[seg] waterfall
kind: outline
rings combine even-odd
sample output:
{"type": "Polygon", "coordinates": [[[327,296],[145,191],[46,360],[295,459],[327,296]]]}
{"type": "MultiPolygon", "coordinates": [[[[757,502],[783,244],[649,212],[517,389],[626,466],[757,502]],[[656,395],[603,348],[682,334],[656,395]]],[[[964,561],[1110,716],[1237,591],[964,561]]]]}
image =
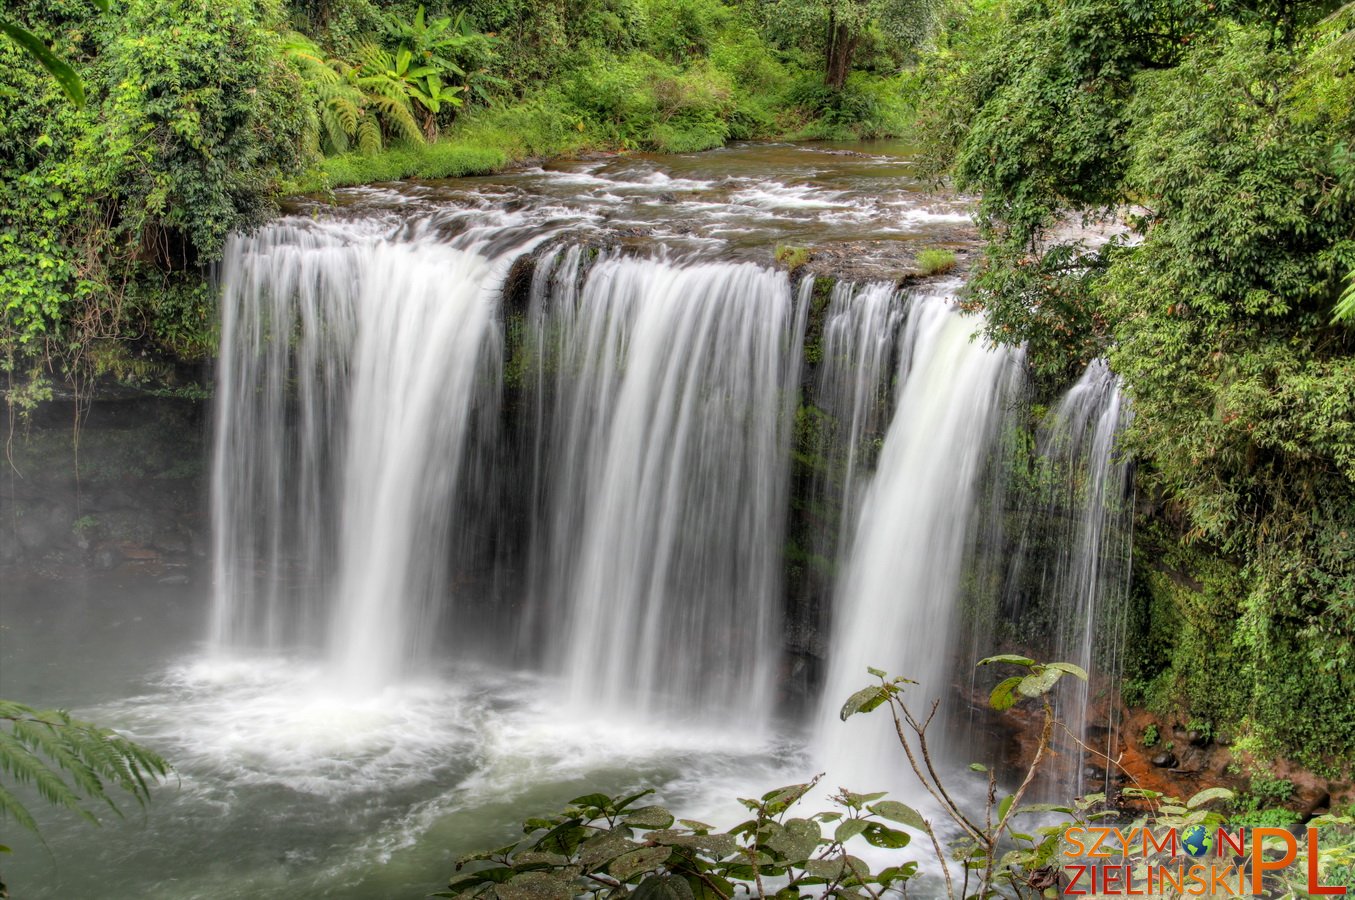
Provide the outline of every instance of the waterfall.
{"type": "Polygon", "coordinates": [[[815,485],[815,493],[823,502],[837,507],[840,524],[833,547],[827,548],[836,558],[849,543],[859,500],[859,474],[869,450],[863,446],[869,436],[880,434],[887,423],[882,421],[888,408],[889,381],[903,308],[897,289],[890,283],[873,283],[861,286],[841,281],[834,286],[827,311],[823,337],[823,356],[815,394],[816,404],[835,419],[839,426],[830,434],[823,434],[819,442],[820,455],[835,462],[840,475],[815,485]]]}
{"type": "Polygon", "coordinates": [[[570,697],[579,707],[700,716],[718,722],[731,712],[750,730],[772,712],[775,670],[780,653],[781,554],[787,486],[788,426],[799,350],[789,283],[784,274],[746,264],[675,265],[655,259],[604,259],[594,264],[579,285],[576,257],[566,257],[544,268],[552,289],[535,291],[530,325],[542,392],[537,456],[547,528],[536,549],[539,597],[556,665],[565,675],[570,697]]]}
{"type": "MultiPolygon", "coordinates": [[[[1033,497],[1025,534],[1012,562],[1012,589],[1023,594],[1015,612],[1026,615],[1026,632],[1045,632],[1051,660],[1074,662],[1097,677],[1116,677],[1129,576],[1132,516],[1132,472],[1128,458],[1115,453],[1115,439],[1128,413],[1117,379],[1102,360],[1095,360],[1049,413],[1038,438],[1037,454],[1042,490],[1033,497]]],[[[1067,678],[1056,699],[1056,714],[1076,740],[1109,755],[1115,737],[1109,728],[1100,740],[1092,740],[1089,716],[1093,684],[1067,678]]],[[[1089,785],[1084,766],[1088,756],[1081,745],[1062,736],[1052,778],[1065,798],[1072,787],[1078,795],[1103,785],[1089,785]]]]}
{"type": "MultiPolygon", "coordinates": [[[[1108,609],[1117,609],[1128,569],[1127,466],[1111,451],[1122,408],[1116,379],[1097,362],[1049,415],[1037,445],[1048,491],[1026,507],[1026,528],[1011,566],[974,559],[1003,547],[993,496],[1001,494],[999,435],[1020,381],[1018,356],[975,341],[976,320],[958,314],[950,293],[904,297],[891,284],[836,285],[817,322],[812,374],[800,373],[815,285],[754,264],[646,257],[567,246],[523,260],[551,232],[394,217],[323,222],[289,219],[231,241],[223,267],[222,326],[212,479],[215,576],[211,641],[218,649],[321,652],[345,689],[378,687],[434,660],[450,637],[476,644],[475,618],[490,614],[498,632],[518,637],[533,663],[562,676],[564,694],[575,707],[628,716],[738,723],[751,733],[773,715],[795,673],[782,669],[795,626],[830,635],[800,659],[827,657],[815,741],[825,763],[867,789],[893,786],[898,755],[882,716],[837,721],[840,702],[868,681],[867,665],[916,679],[914,706],[951,694],[953,657],[965,655],[958,608],[970,593],[991,593],[989,569],[1058,603],[1046,632],[1058,656],[1094,668],[1108,609]],[[785,582],[792,425],[801,388],[820,421],[816,447],[824,466],[796,490],[815,520],[814,553],[838,571],[805,609],[785,582]],[[492,567],[492,588],[475,580],[492,567]]],[[[1086,689],[1061,708],[1075,735],[1087,737],[1086,689]]]]}
{"type": "Polygon", "coordinates": [[[215,583],[211,637],[218,647],[322,646],[347,685],[374,688],[396,677],[424,655],[443,606],[447,538],[464,469],[467,434],[479,408],[496,404],[499,343],[492,325],[502,268],[472,249],[459,249],[415,227],[398,239],[376,222],[312,225],[288,221],[232,241],[224,264],[221,351],[213,477],[215,583]]]}
{"type": "Polygon", "coordinates": [[[817,752],[833,783],[864,791],[904,788],[910,782],[900,774],[905,765],[887,715],[858,716],[841,723],[837,713],[846,697],[869,682],[868,665],[916,680],[907,699],[923,715],[934,700],[950,694],[950,661],[961,578],[971,534],[979,480],[1019,373],[1015,354],[988,348],[974,339],[976,322],[955,312],[951,296],[913,297],[900,343],[896,405],[875,472],[859,512],[851,547],[837,587],[829,666],[816,731],[817,752]]]}

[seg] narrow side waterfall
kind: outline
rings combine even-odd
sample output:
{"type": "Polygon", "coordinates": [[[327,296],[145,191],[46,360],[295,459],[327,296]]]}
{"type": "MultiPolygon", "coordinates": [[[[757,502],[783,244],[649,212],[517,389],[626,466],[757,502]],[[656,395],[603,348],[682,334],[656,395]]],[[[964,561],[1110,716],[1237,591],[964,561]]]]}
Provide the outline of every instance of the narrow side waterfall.
{"type": "MultiPolygon", "coordinates": [[[[1089,715],[1094,698],[1092,693],[1101,678],[1117,676],[1125,601],[1129,584],[1132,523],[1132,472],[1128,459],[1115,452],[1115,439],[1129,413],[1121,395],[1118,379],[1101,360],[1095,360],[1050,412],[1039,437],[1038,460],[1044,470],[1044,495],[1034,499],[1033,516],[1013,563],[1013,584],[1030,594],[1025,603],[1036,616],[1035,628],[1046,627],[1050,659],[1073,662],[1094,674],[1091,684],[1073,679],[1061,687],[1057,703],[1058,716],[1076,740],[1108,755],[1115,736],[1109,731],[1093,735],[1089,715]]],[[[1065,737],[1055,742],[1060,751],[1052,778],[1059,786],[1061,796],[1104,788],[1104,783],[1090,785],[1086,769],[1104,769],[1105,759],[1091,759],[1081,745],[1065,737]]]]}
{"type": "Polygon", "coordinates": [[[492,326],[500,271],[486,257],[415,233],[399,241],[372,224],[310,226],[285,223],[233,241],[224,267],[222,336],[213,481],[216,577],[212,637],[217,646],[285,648],[297,645],[322,645],[347,685],[371,688],[388,682],[421,657],[443,605],[447,534],[464,468],[467,433],[479,407],[496,405],[500,347],[492,326]]]}
{"type": "Polygon", "coordinates": [[[903,314],[902,298],[892,283],[872,283],[860,286],[840,281],[833,289],[824,325],[823,354],[815,395],[817,404],[836,419],[838,426],[831,434],[822,434],[819,444],[821,454],[835,461],[841,479],[815,485],[815,495],[825,503],[837,508],[840,522],[834,547],[826,548],[835,558],[849,545],[857,516],[862,466],[875,464],[874,454],[864,445],[868,437],[883,433],[888,422],[890,382],[898,344],[898,330],[903,314]]]}
{"type": "Polygon", "coordinates": [[[873,479],[860,510],[851,549],[838,585],[829,664],[816,733],[817,753],[832,782],[863,791],[906,789],[902,758],[887,716],[858,716],[841,723],[837,713],[848,695],[869,683],[868,665],[919,681],[910,688],[910,704],[924,714],[932,701],[950,695],[950,669],[959,587],[971,534],[978,481],[1006,407],[1005,399],[1020,378],[1015,354],[988,348],[974,338],[976,322],[957,313],[949,296],[913,297],[901,341],[896,407],[873,479]]]}
{"type": "Polygon", "coordinates": [[[784,273],[744,264],[674,265],[656,260],[604,259],[594,264],[576,291],[573,258],[565,257],[550,271],[558,288],[535,293],[539,304],[531,318],[541,369],[555,374],[544,382],[540,452],[549,532],[537,547],[540,592],[557,665],[565,674],[572,700],[584,708],[701,715],[711,722],[737,712],[741,725],[752,727],[772,713],[775,668],[780,655],[781,554],[787,493],[787,427],[799,361],[790,285],[784,273]]]}

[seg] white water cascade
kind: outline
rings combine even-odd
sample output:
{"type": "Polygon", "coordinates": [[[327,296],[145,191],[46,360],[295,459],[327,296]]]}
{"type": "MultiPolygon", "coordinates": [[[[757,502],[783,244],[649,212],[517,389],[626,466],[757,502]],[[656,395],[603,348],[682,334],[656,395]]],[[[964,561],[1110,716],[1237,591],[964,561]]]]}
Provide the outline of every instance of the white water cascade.
{"type": "Polygon", "coordinates": [[[885,715],[856,716],[843,723],[837,713],[848,695],[870,683],[867,666],[916,680],[908,699],[924,716],[933,699],[950,696],[950,659],[961,575],[972,533],[977,485],[1010,396],[1019,380],[1018,357],[1009,351],[991,349],[974,339],[976,321],[959,315],[948,296],[912,297],[901,342],[896,406],[872,483],[868,487],[838,587],[828,669],[816,732],[816,753],[831,782],[863,791],[908,789],[891,723],[885,715]]]}
{"type": "Polygon", "coordinates": [[[288,649],[296,645],[321,645],[347,685],[371,688],[387,683],[423,656],[441,606],[447,530],[464,468],[467,433],[479,405],[493,404],[498,387],[498,337],[491,327],[501,269],[472,249],[458,249],[416,230],[399,240],[377,223],[309,225],[287,222],[232,241],[224,266],[223,317],[213,478],[215,580],[211,638],[216,647],[288,649]]]}
{"type": "MultiPolygon", "coordinates": [[[[1098,676],[1116,677],[1129,581],[1132,525],[1132,471],[1126,455],[1116,453],[1115,440],[1129,413],[1117,379],[1102,360],[1095,360],[1053,408],[1039,436],[1038,454],[1048,474],[1042,479],[1045,495],[1034,499],[1031,520],[1013,561],[1012,582],[1035,594],[1031,601],[1048,627],[1050,659],[1072,662],[1098,676]]],[[[1091,761],[1080,743],[1113,757],[1113,728],[1096,737],[1090,733],[1093,684],[1069,678],[1056,696],[1057,716],[1080,744],[1062,736],[1052,778],[1063,796],[1104,788],[1104,784],[1089,785],[1085,764],[1091,761]]],[[[1106,759],[1094,760],[1101,769],[1106,759]]]]}
{"type": "Polygon", "coordinates": [[[887,424],[889,383],[898,343],[898,330],[903,314],[903,301],[893,283],[877,282],[860,286],[840,281],[833,289],[824,326],[823,357],[816,388],[816,403],[839,423],[831,437],[820,442],[820,454],[840,457],[841,478],[836,484],[815,486],[826,502],[836,505],[841,525],[836,536],[836,545],[825,550],[838,558],[849,544],[858,512],[863,445],[867,435],[882,432],[887,424]]]}
{"type": "Polygon", "coordinates": [[[790,284],[783,273],[745,264],[676,265],[653,259],[602,259],[578,282],[576,253],[542,268],[554,288],[535,291],[530,320],[539,371],[554,373],[541,383],[537,462],[547,518],[537,546],[538,601],[551,636],[551,656],[566,678],[570,698],[578,707],[637,715],[660,713],[723,722],[731,712],[751,731],[772,712],[781,619],[780,559],[787,492],[787,429],[799,359],[790,284]]]}

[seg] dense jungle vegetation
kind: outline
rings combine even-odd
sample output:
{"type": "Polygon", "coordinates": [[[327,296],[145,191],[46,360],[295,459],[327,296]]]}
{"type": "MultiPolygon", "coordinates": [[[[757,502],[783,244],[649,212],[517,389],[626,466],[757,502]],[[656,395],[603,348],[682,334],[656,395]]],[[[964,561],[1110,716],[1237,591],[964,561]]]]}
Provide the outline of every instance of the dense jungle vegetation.
{"type": "Polygon", "coordinates": [[[410,176],[436,177],[489,171],[521,158],[601,149],[702,150],[736,139],[866,137],[896,133],[906,124],[902,72],[934,16],[928,0],[804,0],[734,6],[717,0],[574,0],[556,3],[477,0],[469,5],[361,0],[227,0],[213,3],[124,0],[107,12],[87,0],[16,0],[5,13],[76,69],[84,81],[84,105],[65,102],[60,86],[13,41],[0,41],[0,290],[6,301],[0,356],[11,375],[9,400],[22,405],[46,397],[52,383],[114,371],[123,378],[148,376],[161,361],[199,358],[212,347],[214,318],[203,272],[220,254],[228,232],[266,219],[282,194],[410,176]]]}
{"type": "Polygon", "coordinates": [[[398,0],[116,0],[108,12],[85,0],[9,0],[4,15],[38,36],[80,73],[86,100],[79,105],[13,41],[0,41],[0,344],[11,411],[107,373],[135,381],[211,352],[215,324],[208,274],[230,232],[268,218],[285,194],[406,176],[433,177],[487,171],[525,158],[600,149],[701,150],[739,139],[916,135],[931,173],[977,195],[987,249],[970,287],[969,304],[986,311],[994,340],[1025,343],[1042,392],[1051,397],[1087,359],[1104,354],[1125,380],[1136,410],[1127,443],[1141,463],[1136,578],[1125,686],[1128,699],[1243,739],[1259,760],[1281,753],[1323,771],[1347,770],[1355,754],[1355,335],[1355,10],[1319,0],[974,0],[558,0],[398,0]],[[1078,237],[1077,221],[1114,217],[1131,228],[1105,244],[1078,237]]]}
{"type": "Polygon", "coordinates": [[[1128,643],[1126,698],[1232,734],[1247,734],[1259,759],[1286,753],[1318,768],[1347,769],[1355,753],[1355,331],[1350,327],[1351,273],[1355,265],[1355,8],[1328,3],[1278,2],[1141,3],[1136,0],[1009,0],[958,11],[922,66],[918,117],[934,170],[950,172],[959,188],[980,193],[980,224],[990,243],[971,287],[970,303],[986,310],[995,340],[1028,343],[1031,363],[1046,388],[1057,386],[1090,357],[1104,354],[1125,382],[1135,408],[1127,443],[1140,462],[1136,602],[1128,643]],[[1098,247],[1062,225],[1117,214],[1133,226],[1129,234],[1098,247]]]}

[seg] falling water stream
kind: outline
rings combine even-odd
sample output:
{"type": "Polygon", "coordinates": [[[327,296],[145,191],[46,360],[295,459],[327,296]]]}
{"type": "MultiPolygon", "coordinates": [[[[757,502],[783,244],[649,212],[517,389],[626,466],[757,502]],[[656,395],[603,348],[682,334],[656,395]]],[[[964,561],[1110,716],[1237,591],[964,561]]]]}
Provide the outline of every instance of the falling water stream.
{"type": "Polygon", "coordinates": [[[1090,734],[1093,688],[1117,677],[1121,637],[1124,625],[1124,602],[1129,586],[1132,509],[1132,471],[1127,457],[1116,452],[1115,440],[1128,413],[1117,378],[1103,362],[1096,359],[1050,412],[1038,438],[1038,460],[1046,474],[1040,481],[1042,490],[1027,498],[1029,505],[1021,543],[1011,557],[1010,591],[1019,594],[1015,604],[1042,620],[1029,630],[1045,630],[1049,659],[1071,662],[1101,676],[1087,682],[1073,680],[1057,697],[1057,715],[1068,731],[1060,735],[1055,785],[1076,795],[1107,788],[1105,759],[1113,757],[1115,715],[1109,717],[1110,727],[1100,735],[1090,734]]]}
{"type": "Polygon", "coordinates": [[[820,755],[832,776],[852,778],[875,789],[907,789],[891,722],[885,715],[838,721],[838,711],[847,696],[870,682],[865,669],[872,667],[919,682],[915,707],[924,714],[932,699],[947,699],[958,594],[975,507],[974,494],[1018,372],[1017,357],[974,340],[974,322],[959,315],[946,295],[913,297],[900,343],[897,402],[872,485],[862,507],[836,595],[828,671],[816,734],[820,755]]]}
{"type": "MultiPolygon", "coordinates": [[[[51,703],[70,702],[159,749],[177,765],[178,788],[160,792],[142,823],[92,834],[54,820],[47,838],[62,849],[59,872],[25,847],[5,873],[31,897],[416,897],[439,887],[458,853],[504,842],[519,822],[587,791],[657,787],[663,800],[702,820],[733,823],[744,797],[827,770],[833,784],[908,792],[882,718],[838,722],[837,709],[874,666],[918,680],[921,694],[951,708],[965,580],[979,551],[986,473],[1023,397],[1020,351],[988,347],[955,302],[959,279],[899,290],[897,268],[917,247],[970,240],[964,203],[922,194],[906,158],[872,149],[773,145],[687,156],[573,163],[490,178],[351,190],[230,242],[221,270],[221,333],[212,436],[211,587],[124,583],[40,588],[9,613],[0,649],[21,675],[6,690],[51,703]],[[812,243],[837,283],[775,267],[771,251],[781,242],[812,243]],[[794,666],[814,668],[808,702],[788,696],[794,666]],[[73,660],[57,672],[39,664],[48,657],[73,660]]],[[[1037,567],[1070,609],[1057,649],[1092,664],[1125,572],[1127,471],[1112,451],[1123,410],[1114,378],[1098,363],[1053,411],[1038,451],[1068,477],[1070,495],[1021,506],[1028,533],[1075,508],[1059,556],[1023,542],[1009,562],[1014,583],[1037,567]]]]}
{"type": "Polygon", "coordinates": [[[572,704],[641,713],[646,709],[695,715],[709,722],[729,717],[754,730],[771,715],[780,626],[779,600],[790,393],[784,389],[799,368],[790,286],[785,274],[746,264],[675,265],[657,260],[609,259],[590,267],[580,292],[549,297],[533,312],[531,340],[543,350],[539,366],[556,374],[542,390],[550,407],[539,434],[552,535],[541,541],[542,602],[556,639],[549,651],[565,674],[572,704]]]}

